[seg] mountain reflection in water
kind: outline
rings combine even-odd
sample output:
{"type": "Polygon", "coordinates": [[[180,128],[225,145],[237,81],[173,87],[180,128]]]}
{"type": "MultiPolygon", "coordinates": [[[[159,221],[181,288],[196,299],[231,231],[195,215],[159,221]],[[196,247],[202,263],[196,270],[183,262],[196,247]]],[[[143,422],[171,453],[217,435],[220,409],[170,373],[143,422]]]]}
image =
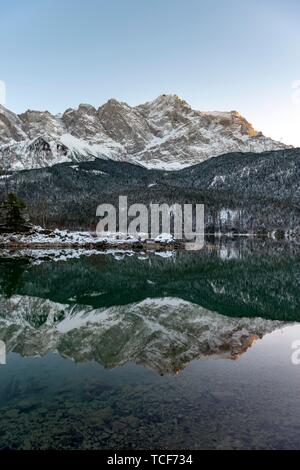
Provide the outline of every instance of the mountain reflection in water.
{"type": "Polygon", "coordinates": [[[95,309],[84,305],[65,305],[38,298],[17,295],[8,299],[0,298],[0,309],[7,314],[0,319],[0,335],[5,341],[9,351],[17,351],[24,356],[42,356],[50,352],[56,351],[62,356],[81,362],[94,360],[106,367],[111,368],[131,362],[155,369],[162,374],[167,373],[174,373],[183,368],[193,359],[210,356],[215,357],[236,359],[250,346],[253,340],[282,326],[283,322],[262,319],[232,318],[208,311],[200,306],[175,298],[147,299],[139,303],[95,309]],[[39,318],[34,318],[33,311],[37,314],[39,318]]]}
{"type": "MultiPolygon", "coordinates": [[[[7,350],[7,365],[0,368],[0,407],[3,414],[3,436],[0,440],[0,447],[17,448],[142,448],[170,448],[172,442],[178,448],[270,448],[266,436],[257,439],[257,421],[246,412],[244,400],[261,402],[260,412],[267,418],[268,408],[262,404],[270,390],[279,395],[280,386],[272,388],[278,377],[272,354],[281,360],[282,339],[297,331],[300,315],[300,252],[297,246],[283,242],[241,239],[208,245],[200,252],[178,252],[167,258],[153,253],[84,253],[80,256],[73,250],[12,252],[2,251],[0,261],[0,339],[5,342],[7,350]],[[218,417],[210,411],[211,407],[220,408],[224,404],[232,410],[232,433],[218,427],[218,417]],[[242,437],[240,424],[246,417],[254,439],[242,437]],[[265,396],[258,396],[257,387],[252,390],[257,379],[265,396]],[[48,420],[47,437],[40,424],[44,419],[48,420]],[[56,421],[64,427],[63,435],[57,435],[56,421]],[[272,344],[271,352],[265,356],[263,344],[272,344]],[[242,358],[240,367],[229,366],[237,362],[225,360],[242,358]],[[170,440],[161,436],[167,426],[170,431],[170,440]],[[196,403],[199,392],[202,400],[201,410],[196,403]],[[74,432],[79,420],[83,430],[74,432]],[[205,385],[206,395],[199,391],[205,385]],[[91,428],[96,434],[92,439],[91,428]],[[146,395],[148,402],[141,401],[146,395]],[[243,359],[249,354],[249,361],[243,359]],[[183,371],[177,379],[176,374],[183,371]]],[[[296,391],[300,386],[289,364],[284,370],[296,391]]],[[[279,430],[271,443],[280,447],[279,430]]],[[[276,414],[280,416],[276,397],[276,414]]]]}

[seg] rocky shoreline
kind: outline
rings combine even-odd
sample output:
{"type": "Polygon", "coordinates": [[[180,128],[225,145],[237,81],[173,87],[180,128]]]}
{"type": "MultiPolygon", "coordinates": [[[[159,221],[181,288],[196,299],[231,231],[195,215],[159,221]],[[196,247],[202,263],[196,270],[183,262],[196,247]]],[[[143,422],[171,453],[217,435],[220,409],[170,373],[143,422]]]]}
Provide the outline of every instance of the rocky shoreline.
{"type": "Polygon", "coordinates": [[[185,249],[185,243],[182,241],[174,240],[170,235],[160,236],[155,239],[139,239],[129,236],[125,239],[111,238],[100,238],[89,232],[71,232],[67,230],[62,230],[56,229],[54,230],[44,229],[40,227],[34,227],[27,233],[10,233],[0,234],[0,249],[8,248],[11,250],[23,249],[27,248],[34,249],[60,249],[64,248],[102,250],[113,249],[139,251],[169,251],[185,249]]]}
{"type": "MultiPolygon", "coordinates": [[[[63,250],[106,251],[110,250],[140,252],[162,252],[193,250],[197,250],[202,249],[204,245],[193,246],[193,243],[175,239],[169,234],[162,234],[154,239],[143,237],[136,238],[128,235],[125,239],[115,235],[105,238],[99,238],[94,232],[74,232],[67,230],[61,230],[57,229],[53,230],[36,226],[32,226],[26,233],[12,232],[14,233],[0,233],[0,250],[3,250],[12,252],[20,250],[63,250]]],[[[235,240],[245,238],[252,240],[256,239],[280,241],[293,242],[298,244],[299,239],[288,232],[279,238],[275,232],[271,232],[263,234],[247,233],[242,234],[232,233],[223,234],[217,233],[213,234],[205,233],[205,245],[210,244],[211,240],[224,238],[227,240],[235,240]]]]}

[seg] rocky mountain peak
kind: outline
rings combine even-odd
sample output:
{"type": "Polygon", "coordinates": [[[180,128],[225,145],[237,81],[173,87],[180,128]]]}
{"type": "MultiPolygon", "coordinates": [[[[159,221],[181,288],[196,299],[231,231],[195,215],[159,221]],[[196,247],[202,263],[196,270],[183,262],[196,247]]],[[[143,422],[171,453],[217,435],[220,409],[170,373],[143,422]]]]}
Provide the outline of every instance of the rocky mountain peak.
{"type": "Polygon", "coordinates": [[[236,111],[220,112],[213,112],[193,110],[188,103],[175,94],[164,94],[151,101],[134,107],[112,98],[97,109],[89,104],[81,103],[77,109],[69,108],[61,115],[53,115],[47,111],[43,112],[30,110],[18,115],[0,105],[0,165],[7,169],[35,168],[65,161],[87,160],[96,157],[139,163],[152,168],[176,169],[202,162],[211,157],[230,152],[258,152],[288,148],[284,144],[274,141],[255,130],[251,124],[236,111]],[[40,153],[40,146],[32,145],[32,141],[39,137],[43,138],[51,150],[51,154],[44,155],[40,153]],[[64,149],[63,153],[57,151],[62,145],[64,149]]]}
{"type": "Polygon", "coordinates": [[[94,113],[96,112],[96,108],[93,106],[89,104],[85,103],[81,103],[80,105],[79,103],[78,110],[81,111],[89,113],[94,113]]]}
{"type": "Polygon", "coordinates": [[[27,135],[23,130],[23,124],[22,120],[19,116],[5,108],[4,106],[0,105],[0,143],[6,143],[12,141],[20,141],[26,139],[27,135]]]}
{"type": "Polygon", "coordinates": [[[162,94],[157,98],[152,101],[143,104],[136,107],[138,110],[150,113],[153,112],[159,112],[159,111],[167,113],[176,109],[183,111],[186,110],[191,110],[191,106],[177,95],[173,94],[162,94]]]}

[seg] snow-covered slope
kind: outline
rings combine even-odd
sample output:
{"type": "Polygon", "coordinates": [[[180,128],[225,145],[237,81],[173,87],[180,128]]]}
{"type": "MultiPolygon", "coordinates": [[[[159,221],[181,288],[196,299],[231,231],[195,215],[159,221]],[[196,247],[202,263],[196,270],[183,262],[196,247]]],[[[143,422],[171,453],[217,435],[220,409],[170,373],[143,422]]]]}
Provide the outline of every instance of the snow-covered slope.
{"type": "Polygon", "coordinates": [[[236,111],[226,112],[202,112],[193,110],[186,102],[175,95],[162,95],[153,101],[132,108],[125,103],[112,99],[98,109],[88,104],[82,104],[76,109],[68,109],[61,115],[55,116],[48,112],[30,111],[17,115],[0,105],[0,166],[7,170],[31,169],[49,166],[66,161],[76,161],[91,160],[96,157],[138,163],[150,168],[177,169],[204,161],[211,157],[230,152],[258,152],[286,148],[284,144],[275,141],[254,130],[251,124],[236,111]]]}

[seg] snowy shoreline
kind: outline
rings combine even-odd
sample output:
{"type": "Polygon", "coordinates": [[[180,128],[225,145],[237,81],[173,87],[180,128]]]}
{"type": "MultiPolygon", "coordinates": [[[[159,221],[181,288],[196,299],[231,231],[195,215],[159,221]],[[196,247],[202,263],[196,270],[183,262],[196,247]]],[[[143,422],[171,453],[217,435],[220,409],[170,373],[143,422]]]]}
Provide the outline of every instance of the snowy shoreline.
{"type": "MultiPolygon", "coordinates": [[[[163,233],[153,239],[148,238],[148,235],[142,234],[138,236],[109,234],[105,237],[99,237],[96,233],[85,231],[74,231],[55,229],[56,230],[47,229],[37,226],[32,226],[31,231],[24,233],[0,233],[0,249],[13,251],[26,249],[35,250],[57,250],[66,249],[73,250],[98,251],[117,250],[137,252],[147,251],[156,252],[164,252],[195,249],[195,248],[188,247],[194,243],[188,243],[182,240],[176,240],[170,233],[163,233]]],[[[212,236],[218,239],[224,238],[245,238],[250,239],[261,238],[258,234],[252,233],[229,234],[221,233],[215,233],[213,234],[205,234],[205,236],[212,236]]],[[[291,236],[291,233],[285,232],[283,239],[286,241],[298,241],[297,237],[291,236]]],[[[275,240],[277,239],[275,232],[271,232],[266,234],[264,238],[275,240]]],[[[201,249],[205,243],[196,246],[201,249]]]]}
{"type": "Polygon", "coordinates": [[[33,249],[57,249],[66,248],[81,249],[102,250],[115,248],[123,250],[132,250],[136,251],[149,250],[157,250],[155,251],[165,250],[184,249],[185,244],[176,240],[169,234],[162,234],[152,240],[145,237],[136,238],[132,236],[127,236],[123,238],[118,238],[115,236],[101,238],[90,232],[71,232],[67,230],[49,230],[38,227],[33,227],[31,231],[27,233],[8,233],[0,235],[0,248],[8,248],[12,250],[28,248],[33,249]]]}

